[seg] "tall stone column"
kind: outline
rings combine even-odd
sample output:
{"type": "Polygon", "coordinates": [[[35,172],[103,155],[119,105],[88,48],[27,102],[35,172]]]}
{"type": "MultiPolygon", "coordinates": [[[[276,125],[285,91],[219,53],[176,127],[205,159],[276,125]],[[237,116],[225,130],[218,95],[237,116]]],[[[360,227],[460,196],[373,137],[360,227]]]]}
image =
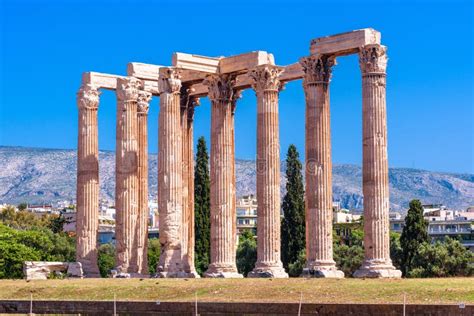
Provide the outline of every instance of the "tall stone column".
{"type": "Polygon", "coordinates": [[[389,192],[387,146],[386,99],[386,68],[387,62],[386,47],[378,45],[368,45],[361,48],[359,54],[359,62],[362,74],[363,118],[363,183],[364,205],[364,241],[365,257],[362,266],[354,273],[354,277],[384,277],[397,278],[401,277],[401,271],[395,269],[390,258],[389,231],[389,192]]]}
{"type": "Polygon", "coordinates": [[[302,275],[311,277],[344,278],[344,273],[336,269],[333,257],[332,220],[332,169],[331,146],[329,87],[332,67],[335,63],[335,58],[331,56],[315,55],[301,59],[302,66],[305,72],[304,85],[306,100],[306,142],[305,169],[306,191],[305,197],[306,213],[306,240],[307,262],[302,275]]]}
{"type": "Polygon", "coordinates": [[[116,269],[118,273],[128,273],[132,275],[137,274],[139,269],[137,262],[137,254],[135,250],[137,247],[137,241],[135,232],[138,218],[138,185],[138,131],[137,108],[138,90],[141,82],[138,79],[131,77],[117,79],[117,112],[116,145],[116,185],[115,196],[116,218],[116,269]]]}
{"type": "Polygon", "coordinates": [[[283,278],[288,277],[281,262],[280,229],[280,155],[278,101],[278,94],[283,85],[278,79],[281,70],[278,66],[264,65],[250,71],[249,75],[254,81],[253,86],[257,96],[257,198],[258,210],[257,233],[257,261],[253,270],[247,275],[251,277],[260,277],[283,278]]]}
{"type": "Polygon", "coordinates": [[[99,195],[98,128],[97,115],[99,100],[99,92],[96,87],[87,84],[82,86],[77,95],[77,102],[79,110],[78,129],[77,170],[77,182],[76,201],[77,205],[76,232],[76,261],[81,262],[84,273],[86,277],[100,277],[98,266],[97,242],[99,207],[99,195]]]}
{"type": "Polygon", "coordinates": [[[158,277],[187,277],[183,269],[182,254],[182,218],[183,214],[182,155],[182,138],[180,96],[181,82],[178,69],[171,68],[160,68],[159,88],[160,96],[159,135],[158,170],[158,200],[161,253],[157,269],[158,277]]]}
{"type": "Polygon", "coordinates": [[[188,91],[182,91],[181,96],[181,117],[182,139],[182,152],[183,162],[182,166],[183,204],[182,229],[182,247],[183,269],[190,277],[199,278],[199,274],[196,272],[194,262],[194,246],[195,242],[194,221],[194,166],[193,143],[193,129],[194,107],[199,103],[199,99],[189,96],[188,91]]]}
{"type": "Polygon", "coordinates": [[[235,77],[231,75],[212,75],[207,77],[204,82],[208,87],[209,91],[208,95],[211,101],[211,170],[210,175],[211,185],[210,189],[211,197],[211,258],[209,268],[205,273],[205,277],[241,278],[241,274],[237,272],[235,246],[236,242],[235,225],[236,216],[235,203],[234,163],[233,144],[233,124],[232,113],[235,77]]]}
{"type": "Polygon", "coordinates": [[[148,202],[148,123],[147,125],[148,117],[149,103],[152,97],[151,93],[141,90],[138,93],[137,113],[138,117],[138,183],[139,187],[138,194],[138,218],[136,231],[137,245],[136,252],[138,269],[138,273],[142,275],[148,275],[148,262],[147,258],[148,236],[148,219],[149,215],[148,202]]]}

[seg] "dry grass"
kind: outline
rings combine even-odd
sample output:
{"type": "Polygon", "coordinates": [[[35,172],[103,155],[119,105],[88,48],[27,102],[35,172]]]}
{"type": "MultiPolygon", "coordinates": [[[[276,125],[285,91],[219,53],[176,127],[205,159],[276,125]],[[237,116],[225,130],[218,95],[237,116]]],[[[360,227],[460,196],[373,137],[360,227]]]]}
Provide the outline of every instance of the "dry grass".
{"type": "Polygon", "coordinates": [[[304,302],[321,303],[403,303],[403,293],[407,293],[407,303],[436,304],[465,302],[474,305],[474,278],[418,279],[386,280],[361,279],[344,279],[340,280],[320,279],[291,279],[171,279],[100,279],[35,281],[27,282],[23,280],[0,280],[0,299],[29,299],[31,292],[36,300],[48,299],[59,300],[112,300],[115,293],[118,300],[193,301],[196,293],[199,301],[230,302],[298,302],[302,292],[304,302]]]}

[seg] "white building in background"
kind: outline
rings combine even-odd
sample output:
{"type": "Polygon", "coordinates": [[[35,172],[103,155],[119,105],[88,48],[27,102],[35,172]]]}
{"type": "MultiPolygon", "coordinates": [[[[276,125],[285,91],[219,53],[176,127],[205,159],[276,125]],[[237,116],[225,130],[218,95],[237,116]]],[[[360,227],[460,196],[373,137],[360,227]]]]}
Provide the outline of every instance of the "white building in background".
{"type": "Polygon", "coordinates": [[[240,234],[243,230],[247,229],[252,230],[254,234],[256,234],[257,222],[257,199],[252,193],[251,195],[247,195],[237,199],[236,204],[236,212],[237,216],[236,221],[237,233],[240,234]]]}

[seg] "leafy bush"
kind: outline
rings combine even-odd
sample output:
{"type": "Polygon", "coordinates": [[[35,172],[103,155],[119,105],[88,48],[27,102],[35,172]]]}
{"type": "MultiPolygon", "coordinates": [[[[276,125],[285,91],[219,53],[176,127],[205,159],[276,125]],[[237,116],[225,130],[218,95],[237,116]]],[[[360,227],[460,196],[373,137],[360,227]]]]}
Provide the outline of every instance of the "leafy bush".
{"type": "Polygon", "coordinates": [[[158,238],[153,238],[148,240],[148,250],[147,254],[148,260],[148,264],[149,274],[153,276],[156,272],[156,268],[159,261],[160,254],[161,250],[161,245],[158,238]]]}
{"type": "Polygon", "coordinates": [[[257,258],[257,245],[256,240],[253,234],[250,230],[244,230],[241,234],[239,238],[239,243],[237,251],[237,266],[238,272],[243,274],[245,277],[251,271],[252,271],[255,265],[257,258]]]}
{"type": "Polygon", "coordinates": [[[109,271],[113,269],[115,264],[115,248],[113,244],[109,243],[105,244],[103,244],[99,246],[98,251],[98,263],[100,275],[104,278],[108,276],[109,272],[109,271]]]}

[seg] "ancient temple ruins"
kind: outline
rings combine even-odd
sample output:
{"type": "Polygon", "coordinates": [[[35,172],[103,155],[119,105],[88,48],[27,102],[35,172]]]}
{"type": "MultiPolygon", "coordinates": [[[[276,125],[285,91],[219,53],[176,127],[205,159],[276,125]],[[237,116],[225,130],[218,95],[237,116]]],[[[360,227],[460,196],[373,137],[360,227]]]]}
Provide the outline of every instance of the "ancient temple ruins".
{"type": "Polygon", "coordinates": [[[275,66],[273,55],[263,51],[252,52],[235,56],[214,58],[180,53],[173,54],[171,67],[129,62],[126,76],[89,72],[84,74],[78,95],[79,117],[77,188],[77,260],[82,263],[85,274],[90,277],[98,276],[97,247],[99,200],[98,128],[97,119],[100,89],[116,90],[117,101],[116,148],[116,270],[134,276],[147,276],[147,225],[148,207],[147,123],[149,102],[154,95],[160,99],[159,127],[158,182],[159,235],[162,250],[157,269],[159,277],[198,277],[194,267],[193,134],[193,117],[200,98],[209,97],[211,104],[211,149],[210,153],[211,203],[211,259],[205,277],[242,277],[236,269],[236,204],[234,136],[234,115],[241,90],[253,88],[257,96],[257,189],[258,211],[257,234],[258,253],[256,265],[248,277],[287,277],[280,259],[280,161],[278,99],[284,83],[302,79],[306,100],[305,170],[306,176],[306,244],[307,264],[303,272],[306,276],[340,278],[344,276],[336,267],[333,257],[332,236],[332,176],[329,87],[332,69],[338,56],[358,54],[362,77],[364,230],[365,260],[354,277],[401,277],[401,272],[395,269],[390,259],[388,214],[389,208],[386,113],[386,47],[381,45],[381,34],[371,28],[311,40],[309,55],[288,66],[275,66]]]}

